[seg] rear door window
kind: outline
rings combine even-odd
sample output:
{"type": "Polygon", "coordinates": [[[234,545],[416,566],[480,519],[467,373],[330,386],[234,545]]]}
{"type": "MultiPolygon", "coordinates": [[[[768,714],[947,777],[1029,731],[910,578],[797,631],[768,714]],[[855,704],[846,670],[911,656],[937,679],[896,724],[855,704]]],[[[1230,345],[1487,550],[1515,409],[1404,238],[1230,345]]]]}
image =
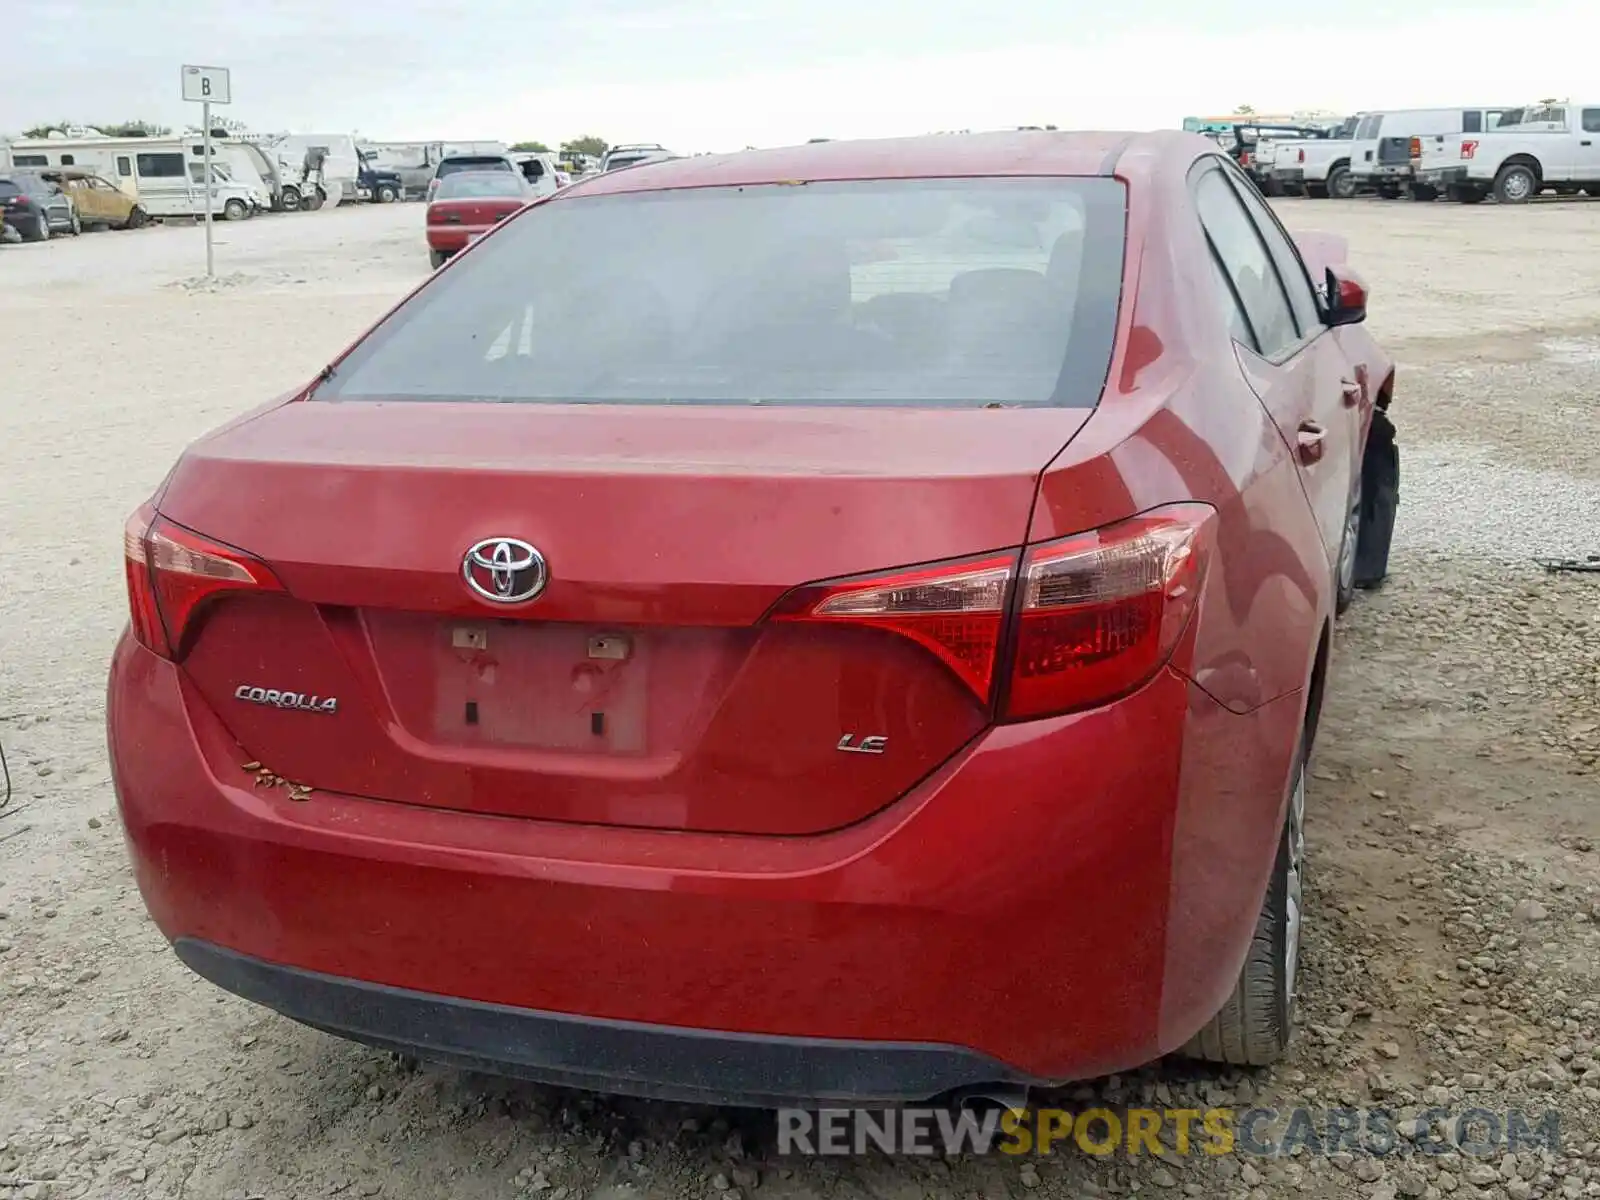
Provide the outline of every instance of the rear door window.
{"type": "Polygon", "coordinates": [[[902,180],[699,188],[555,199],[525,212],[496,233],[491,243],[434,278],[354,351],[317,395],[322,398],[663,404],[930,406],[1033,405],[1094,406],[1104,386],[1120,300],[1126,201],[1123,184],[1107,177],[1054,179],[902,180]]]}
{"type": "Polygon", "coordinates": [[[1236,172],[1226,170],[1238,196],[1268,249],[1290,303],[1300,336],[1309,336],[1321,327],[1321,315],[1309,275],[1292,239],[1253,186],[1236,172]]]}
{"type": "Polygon", "coordinates": [[[1584,108],[1581,113],[1582,129],[1586,132],[1600,132],[1600,108],[1584,108]]]}
{"type": "Polygon", "coordinates": [[[1294,314],[1274,263],[1254,224],[1240,203],[1236,192],[1218,169],[1205,170],[1194,187],[1194,197],[1201,224],[1244,309],[1261,354],[1271,359],[1289,354],[1301,339],[1294,314]]]}

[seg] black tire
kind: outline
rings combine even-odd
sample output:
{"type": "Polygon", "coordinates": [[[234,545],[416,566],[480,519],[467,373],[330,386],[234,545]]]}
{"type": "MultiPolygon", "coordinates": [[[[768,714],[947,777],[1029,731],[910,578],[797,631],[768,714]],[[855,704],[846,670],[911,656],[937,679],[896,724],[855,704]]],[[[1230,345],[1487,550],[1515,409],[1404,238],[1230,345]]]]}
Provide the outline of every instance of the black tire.
{"type": "Polygon", "coordinates": [[[386,204],[395,202],[398,198],[396,191],[391,185],[381,185],[377,192],[377,199],[379,203],[386,204]]]}
{"type": "Polygon", "coordinates": [[[1307,183],[1305,187],[1305,191],[1308,198],[1319,199],[1327,199],[1329,196],[1329,191],[1327,185],[1323,184],[1307,183]]]}
{"type": "Polygon", "coordinates": [[[1402,190],[1399,185],[1391,184],[1383,184],[1378,186],[1377,191],[1378,196],[1385,200],[1395,200],[1400,198],[1403,194],[1402,190]]]}
{"type": "Polygon", "coordinates": [[[438,269],[447,261],[450,256],[445,252],[434,250],[430,250],[429,255],[431,265],[433,269],[438,269]]]}
{"type": "Polygon", "coordinates": [[[239,221],[245,219],[249,214],[248,206],[242,200],[235,198],[227,201],[224,206],[222,215],[226,221],[239,221]]]}
{"type": "Polygon", "coordinates": [[[1234,990],[1217,1014],[1181,1049],[1180,1054],[1203,1061],[1240,1066],[1263,1066],[1279,1060],[1292,1039],[1294,1022],[1293,986],[1298,973],[1299,943],[1304,897],[1304,817],[1307,741],[1304,737],[1296,751],[1287,807],[1273,868],[1249,950],[1234,990]]]}
{"type": "Polygon", "coordinates": [[[1418,202],[1430,202],[1436,200],[1439,194],[1437,188],[1425,183],[1414,183],[1410,185],[1409,192],[1411,199],[1418,202]]]}
{"type": "Polygon", "coordinates": [[[1586,195],[1593,198],[1600,198],[1600,186],[1590,185],[1583,189],[1586,195]]]}
{"type": "Polygon", "coordinates": [[[40,242],[50,240],[51,232],[47,216],[41,212],[38,217],[33,232],[26,236],[26,240],[32,242],[40,242]]]}
{"type": "Polygon", "coordinates": [[[79,214],[74,210],[72,214],[69,230],[71,235],[75,237],[80,236],[83,228],[79,214]]]}
{"type": "Polygon", "coordinates": [[[1362,471],[1361,509],[1354,569],[1354,587],[1362,589],[1374,589],[1380,587],[1389,574],[1387,569],[1400,498],[1400,458],[1395,428],[1385,412],[1380,410],[1374,413],[1364,453],[1362,471]]]}
{"type": "Polygon", "coordinates": [[[303,197],[301,203],[302,207],[314,212],[320,210],[326,199],[324,190],[319,186],[313,192],[303,197]]]}
{"type": "Polygon", "coordinates": [[[1447,192],[1449,199],[1464,204],[1480,204],[1486,199],[1486,194],[1482,189],[1469,185],[1452,185],[1447,192]]]}
{"type": "Polygon", "coordinates": [[[1538,174],[1529,164],[1513,162],[1503,166],[1497,174],[1493,186],[1493,193],[1497,203],[1504,204],[1524,203],[1536,196],[1540,190],[1538,174]]]}
{"type": "Polygon", "coordinates": [[[1258,188],[1265,196],[1275,198],[1281,197],[1286,193],[1282,182],[1273,177],[1269,177],[1263,181],[1258,182],[1258,188]]]}
{"type": "Polygon", "coordinates": [[[147,223],[148,217],[143,208],[135,207],[131,212],[127,222],[125,228],[136,229],[143,227],[147,223]]]}
{"type": "Polygon", "coordinates": [[[284,212],[297,212],[302,207],[302,195],[295,186],[284,186],[280,194],[280,202],[284,212]]]}
{"type": "Polygon", "coordinates": [[[1336,199],[1352,199],[1357,191],[1356,181],[1346,164],[1336,164],[1329,172],[1326,185],[1328,195],[1336,199]]]}

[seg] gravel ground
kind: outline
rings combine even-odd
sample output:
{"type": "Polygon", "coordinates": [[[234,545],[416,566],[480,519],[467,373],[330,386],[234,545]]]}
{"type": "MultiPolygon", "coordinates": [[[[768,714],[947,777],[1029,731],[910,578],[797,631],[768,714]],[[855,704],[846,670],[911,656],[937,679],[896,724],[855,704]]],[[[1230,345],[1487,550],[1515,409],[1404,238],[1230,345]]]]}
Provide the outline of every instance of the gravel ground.
{"type": "Polygon", "coordinates": [[[1309,822],[1312,904],[1303,963],[1305,1031],[1287,1064],[1269,1072],[1210,1072],[1174,1063],[1068,1090],[1065,1105],[1386,1106],[1399,1124],[1395,1155],[1214,1156],[796,1160],[776,1156],[772,1113],[702,1110],[583,1096],[416,1066],[334,1040],[225,995],[185,973],[146,918],[124,861],[103,746],[103,671],[124,612],[120,526],[192,437],[308,375],[426,272],[416,205],[271,218],[218,228],[219,281],[196,280],[205,258],[197,229],[156,229],[1,249],[0,327],[9,335],[0,462],[0,733],[16,792],[0,828],[0,1198],[539,1197],[549,1200],[836,1198],[996,1200],[1124,1195],[1507,1198],[1600,1196],[1600,802],[1600,576],[1545,574],[1531,557],[1600,553],[1600,465],[1591,438],[1600,386],[1600,202],[1511,208],[1289,201],[1279,207],[1289,225],[1346,233],[1374,290],[1373,324],[1401,362],[1394,409],[1405,456],[1402,512],[1390,586],[1360,598],[1342,626],[1314,775],[1309,822]],[[1562,1132],[1556,1149],[1435,1154],[1417,1148],[1470,1107],[1557,1112],[1562,1132]]]}

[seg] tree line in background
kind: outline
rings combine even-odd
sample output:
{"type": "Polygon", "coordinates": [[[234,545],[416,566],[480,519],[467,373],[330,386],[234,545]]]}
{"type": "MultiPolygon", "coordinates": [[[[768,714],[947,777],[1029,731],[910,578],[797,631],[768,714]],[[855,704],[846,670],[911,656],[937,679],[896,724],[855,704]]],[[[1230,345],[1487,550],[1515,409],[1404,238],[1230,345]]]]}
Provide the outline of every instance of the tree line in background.
{"type": "MultiPolygon", "coordinates": [[[[560,143],[559,152],[563,157],[579,154],[594,158],[602,157],[610,147],[606,140],[594,135],[586,135],[560,143]]],[[[529,140],[515,143],[509,148],[514,152],[545,153],[553,153],[548,144],[537,140],[529,140]]]]}

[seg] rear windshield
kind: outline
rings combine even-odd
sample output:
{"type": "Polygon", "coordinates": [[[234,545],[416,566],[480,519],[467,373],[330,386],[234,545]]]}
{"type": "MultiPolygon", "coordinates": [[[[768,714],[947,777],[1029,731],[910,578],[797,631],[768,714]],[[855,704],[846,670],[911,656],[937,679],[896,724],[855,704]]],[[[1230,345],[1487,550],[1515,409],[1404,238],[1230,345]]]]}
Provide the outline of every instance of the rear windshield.
{"type": "Polygon", "coordinates": [[[436,172],[441,179],[451,174],[467,171],[512,171],[512,165],[507,159],[500,157],[486,156],[482,157],[467,157],[446,159],[441,162],[436,172]]]}
{"type": "Polygon", "coordinates": [[[511,172],[499,171],[473,170],[454,173],[443,179],[435,195],[436,200],[485,197],[527,197],[530,191],[520,175],[511,172]]]}
{"type": "Polygon", "coordinates": [[[1370,114],[1362,119],[1356,130],[1355,137],[1361,140],[1366,140],[1378,137],[1382,121],[1382,114],[1370,114]]]}
{"type": "Polygon", "coordinates": [[[14,182],[10,180],[0,179],[0,197],[15,197],[22,194],[22,189],[14,182]]]}
{"type": "Polygon", "coordinates": [[[316,394],[322,398],[513,402],[914,406],[1039,405],[1094,406],[1103,387],[1113,342],[1122,273],[1126,197],[1121,182],[1104,178],[910,180],[704,188],[557,199],[532,208],[430,282],[363,341],[316,394]]]}

